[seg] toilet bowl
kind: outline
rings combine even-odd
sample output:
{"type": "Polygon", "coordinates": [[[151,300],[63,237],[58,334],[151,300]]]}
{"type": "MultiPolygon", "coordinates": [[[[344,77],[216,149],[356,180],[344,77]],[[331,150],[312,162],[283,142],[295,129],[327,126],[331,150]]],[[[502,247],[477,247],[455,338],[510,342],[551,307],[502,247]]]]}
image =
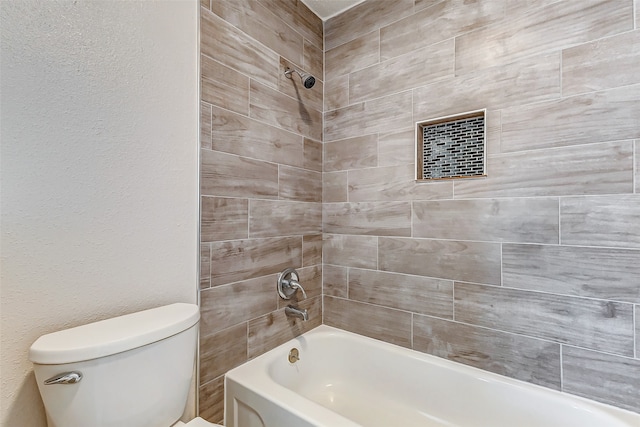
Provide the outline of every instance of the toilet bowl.
{"type": "Polygon", "coordinates": [[[29,357],[33,363],[37,384],[45,406],[48,427],[212,427],[217,425],[198,417],[186,424],[179,421],[184,411],[192,381],[198,331],[199,310],[197,305],[177,303],[44,335],[37,339],[30,348],[29,357]]]}

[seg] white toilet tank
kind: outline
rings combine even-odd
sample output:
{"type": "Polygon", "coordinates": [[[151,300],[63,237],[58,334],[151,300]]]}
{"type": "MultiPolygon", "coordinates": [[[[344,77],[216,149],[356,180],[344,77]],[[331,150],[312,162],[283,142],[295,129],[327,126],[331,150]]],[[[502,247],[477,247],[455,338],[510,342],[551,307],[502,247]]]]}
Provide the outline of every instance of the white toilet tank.
{"type": "Polygon", "coordinates": [[[194,368],[199,310],[197,305],[177,303],[48,334],[38,338],[31,347],[29,357],[33,363],[37,382],[46,410],[49,427],[168,427],[177,421],[184,412],[194,368]],[[58,384],[45,385],[45,381],[57,378],[65,374],[58,384]]]}

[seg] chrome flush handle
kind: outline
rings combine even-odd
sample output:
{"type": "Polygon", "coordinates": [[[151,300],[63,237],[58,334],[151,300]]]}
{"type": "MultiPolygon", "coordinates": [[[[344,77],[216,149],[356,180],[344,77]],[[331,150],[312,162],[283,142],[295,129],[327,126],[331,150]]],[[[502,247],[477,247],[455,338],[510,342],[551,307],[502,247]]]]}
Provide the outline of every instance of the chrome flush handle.
{"type": "Polygon", "coordinates": [[[64,384],[73,384],[77,383],[81,380],[83,376],[81,372],[76,371],[72,371],[57,375],[46,380],[44,382],[45,385],[64,384]]]}

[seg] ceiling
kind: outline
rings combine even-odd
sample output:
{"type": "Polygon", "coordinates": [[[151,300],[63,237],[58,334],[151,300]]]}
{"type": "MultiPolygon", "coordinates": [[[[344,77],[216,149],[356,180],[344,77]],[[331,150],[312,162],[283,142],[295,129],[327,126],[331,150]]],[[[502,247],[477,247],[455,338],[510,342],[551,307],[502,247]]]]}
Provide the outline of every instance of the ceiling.
{"type": "Polygon", "coordinates": [[[355,5],[364,1],[365,0],[302,0],[302,2],[308,6],[312,11],[324,21],[350,8],[355,5]]]}

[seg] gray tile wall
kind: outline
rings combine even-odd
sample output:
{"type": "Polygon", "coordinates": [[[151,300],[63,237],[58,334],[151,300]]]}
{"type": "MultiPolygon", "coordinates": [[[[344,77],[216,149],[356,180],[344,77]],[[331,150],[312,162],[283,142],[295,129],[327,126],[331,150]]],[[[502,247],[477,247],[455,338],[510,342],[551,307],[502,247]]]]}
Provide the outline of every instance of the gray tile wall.
{"type": "Polygon", "coordinates": [[[591,0],[575,2],[508,0],[369,0],[323,24],[300,0],[201,0],[201,326],[200,415],[214,422],[222,421],[223,372],[323,322],[331,325],[523,380],[640,412],[640,200],[638,193],[640,134],[640,0],[591,0]],[[414,182],[414,122],[483,108],[487,108],[488,178],[420,183],[414,182]],[[276,272],[289,265],[298,268],[310,298],[299,303],[311,312],[311,322],[288,321],[274,290],[276,272]],[[293,65],[316,75],[317,85],[309,92],[283,76],[284,67],[293,65]]]}
{"type": "Polygon", "coordinates": [[[289,0],[202,0],[201,7],[201,264],[200,415],[215,423],[223,420],[223,376],[226,371],[322,323],[322,165],[323,47],[322,22],[300,2],[289,0]],[[309,298],[299,304],[309,310],[311,320],[304,323],[286,318],[283,305],[277,296],[275,286],[277,273],[287,267],[297,267],[309,298]],[[318,81],[312,90],[303,89],[300,81],[288,80],[283,73],[287,65],[315,74],[318,81]]]}
{"type": "Polygon", "coordinates": [[[369,0],[325,23],[325,61],[323,210],[324,252],[324,323],[530,382],[640,412],[640,197],[638,193],[640,133],[640,0],[618,0],[557,1],[495,0],[428,0],[402,1],[369,0]],[[488,178],[418,184],[414,183],[414,122],[487,107],[488,178]]]}

